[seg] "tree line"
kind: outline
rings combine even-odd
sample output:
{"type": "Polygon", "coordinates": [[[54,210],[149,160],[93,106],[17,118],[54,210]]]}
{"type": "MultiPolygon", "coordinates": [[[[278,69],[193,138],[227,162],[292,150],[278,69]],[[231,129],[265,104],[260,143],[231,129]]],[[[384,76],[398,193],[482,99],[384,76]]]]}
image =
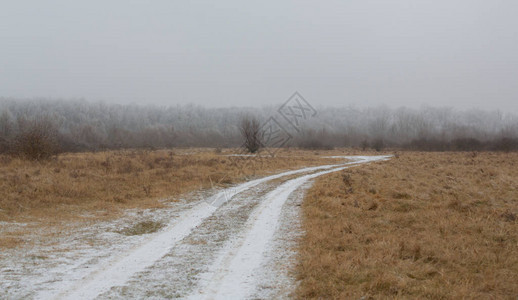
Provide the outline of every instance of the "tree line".
{"type": "Polygon", "coordinates": [[[283,130],[288,131],[293,138],[286,146],[314,149],[325,149],[337,147],[354,147],[381,150],[388,147],[393,148],[432,151],[482,151],[486,150],[509,151],[518,150],[518,116],[497,111],[468,110],[460,111],[449,108],[426,107],[421,109],[378,107],[371,108],[337,107],[319,107],[315,117],[301,120],[298,129],[283,121],[274,105],[257,108],[243,107],[219,108],[209,108],[193,105],[160,106],[148,105],[128,105],[96,103],[79,100],[28,100],[0,98],[0,153],[20,154],[34,158],[46,157],[62,152],[97,151],[114,149],[135,148],[155,149],[177,147],[239,147],[243,145],[243,125],[248,118],[255,128],[273,116],[281,123],[283,130]]]}

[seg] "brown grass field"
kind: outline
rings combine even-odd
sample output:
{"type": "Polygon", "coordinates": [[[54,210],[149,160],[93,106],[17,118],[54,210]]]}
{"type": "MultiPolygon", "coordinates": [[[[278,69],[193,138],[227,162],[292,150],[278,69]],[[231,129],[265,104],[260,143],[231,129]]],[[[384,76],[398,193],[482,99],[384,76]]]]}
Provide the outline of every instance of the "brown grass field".
{"type": "MultiPolygon", "coordinates": [[[[433,153],[403,152],[389,161],[359,166],[319,178],[306,196],[303,206],[303,226],[306,233],[300,244],[296,275],[300,281],[295,297],[300,298],[339,299],[428,298],[515,299],[518,294],[518,153],[433,153]]],[[[340,155],[379,154],[345,150],[323,151],[281,150],[276,157],[236,164],[226,155],[236,151],[227,149],[222,152],[209,149],[177,149],[153,151],[115,151],[92,153],[64,154],[48,161],[36,162],[0,155],[0,227],[11,222],[28,224],[17,231],[0,233],[0,249],[25,247],[36,241],[25,238],[34,229],[49,228],[49,232],[65,232],[68,226],[80,226],[96,220],[116,219],[128,209],[160,208],[183,197],[189,192],[227,186],[278,171],[335,162],[326,155],[340,155]]],[[[134,228],[138,231],[155,231],[158,224],[148,224],[147,228],[134,228]]]]}
{"type": "Polygon", "coordinates": [[[306,232],[299,249],[300,258],[296,271],[300,284],[296,292],[297,297],[303,299],[422,299],[518,299],[518,153],[420,153],[404,152],[389,161],[349,169],[319,178],[306,196],[303,206],[303,226],[306,232]]]}
{"type": "MultiPolygon", "coordinates": [[[[164,204],[176,201],[188,192],[226,186],[270,173],[295,168],[333,162],[334,160],[319,157],[317,152],[283,149],[272,158],[266,154],[264,159],[252,159],[244,161],[226,156],[236,150],[226,149],[221,153],[212,149],[177,149],[153,151],[115,151],[91,153],[64,154],[50,160],[38,162],[5,156],[0,156],[0,222],[12,222],[25,223],[24,230],[0,235],[0,250],[5,247],[11,248],[32,242],[24,238],[24,234],[35,228],[56,227],[65,229],[70,225],[99,219],[116,218],[127,209],[162,208],[164,204]]],[[[335,154],[343,154],[341,150],[328,153],[335,154]]]]}

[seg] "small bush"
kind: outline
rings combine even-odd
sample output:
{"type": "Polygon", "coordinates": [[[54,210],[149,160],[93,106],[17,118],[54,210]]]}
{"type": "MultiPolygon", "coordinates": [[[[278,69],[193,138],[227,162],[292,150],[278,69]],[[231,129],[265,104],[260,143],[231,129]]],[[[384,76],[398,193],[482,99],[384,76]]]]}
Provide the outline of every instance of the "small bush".
{"type": "Polygon", "coordinates": [[[259,121],[255,118],[248,116],[243,118],[241,122],[240,129],[242,136],[244,140],[244,147],[251,153],[255,153],[259,151],[263,146],[261,142],[261,127],[259,121]]]}
{"type": "Polygon", "coordinates": [[[18,135],[14,139],[12,152],[15,154],[31,160],[42,160],[47,159],[58,154],[60,149],[58,143],[58,136],[56,127],[49,119],[40,119],[28,123],[23,127],[18,135]]]}
{"type": "Polygon", "coordinates": [[[372,144],[372,148],[374,148],[377,152],[381,151],[385,148],[385,144],[383,139],[376,139],[372,144]]]}
{"type": "Polygon", "coordinates": [[[370,146],[368,141],[367,140],[363,140],[360,146],[362,147],[360,148],[364,151],[370,146]]]}

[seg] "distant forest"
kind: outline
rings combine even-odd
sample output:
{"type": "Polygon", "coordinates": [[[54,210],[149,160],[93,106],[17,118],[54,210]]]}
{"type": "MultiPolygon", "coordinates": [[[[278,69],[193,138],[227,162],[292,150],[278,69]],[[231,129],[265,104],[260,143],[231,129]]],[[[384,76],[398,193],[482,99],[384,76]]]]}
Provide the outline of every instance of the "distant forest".
{"type": "Polygon", "coordinates": [[[145,105],[121,105],[72,100],[28,100],[0,98],[0,153],[16,153],[22,151],[31,151],[30,147],[38,147],[37,143],[46,143],[50,152],[73,152],[131,148],[155,149],[177,147],[239,147],[243,141],[239,127],[242,119],[252,117],[263,123],[271,117],[279,121],[293,138],[284,146],[314,149],[328,149],[336,147],[352,147],[381,150],[385,148],[433,151],[513,151],[518,150],[518,116],[501,112],[475,110],[459,111],[449,108],[428,107],[419,109],[379,107],[358,109],[350,107],[316,107],[317,115],[301,122],[296,130],[286,123],[273,106],[266,106],[259,108],[208,108],[192,105],[161,106],[145,105]]]}

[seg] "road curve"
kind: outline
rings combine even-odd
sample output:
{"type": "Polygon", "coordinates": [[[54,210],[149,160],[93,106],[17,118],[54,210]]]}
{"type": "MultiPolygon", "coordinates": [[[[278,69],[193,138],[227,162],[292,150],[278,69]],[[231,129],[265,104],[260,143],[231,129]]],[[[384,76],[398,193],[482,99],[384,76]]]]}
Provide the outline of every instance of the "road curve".
{"type": "MultiPolygon", "coordinates": [[[[241,225],[228,231],[228,237],[221,242],[215,240],[214,245],[221,245],[212,253],[201,253],[192,255],[203,255],[209,258],[199,257],[199,265],[195,283],[177,284],[185,287],[184,294],[175,294],[192,299],[241,299],[249,297],[256,287],[257,281],[254,277],[255,271],[261,267],[267,247],[277,229],[282,208],[289,196],[303,185],[312,179],[325,174],[338,171],[353,166],[376,161],[388,160],[389,156],[355,156],[346,158],[350,160],[346,163],[306,168],[282,173],[250,181],[222,191],[213,196],[200,202],[184,213],[161,231],[150,235],[140,243],[106,262],[90,266],[87,274],[79,277],[72,272],[64,275],[61,281],[54,282],[52,288],[39,290],[34,299],[89,299],[122,296],[113,288],[128,285],[132,286],[124,297],[139,296],[138,291],[145,286],[146,278],[141,279],[135,284],[136,277],[142,278],[147,276],[136,276],[155,269],[163,258],[176,252],[181,253],[181,247],[188,247],[187,240],[206,227],[206,231],[217,230],[206,225],[219,214],[221,219],[232,219],[230,215],[225,215],[225,210],[237,198],[243,199],[251,203],[237,208],[240,212],[232,218],[244,219],[241,225]],[[287,177],[286,181],[277,186],[272,186],[267,183],[287,177]]],[[[177,254],[176,262],[186,260],[184,264],[175,264],[177,268],[195,267],[192,261],[197,262],[197,257],[186,258],[184,254],[177,254]]]]}

